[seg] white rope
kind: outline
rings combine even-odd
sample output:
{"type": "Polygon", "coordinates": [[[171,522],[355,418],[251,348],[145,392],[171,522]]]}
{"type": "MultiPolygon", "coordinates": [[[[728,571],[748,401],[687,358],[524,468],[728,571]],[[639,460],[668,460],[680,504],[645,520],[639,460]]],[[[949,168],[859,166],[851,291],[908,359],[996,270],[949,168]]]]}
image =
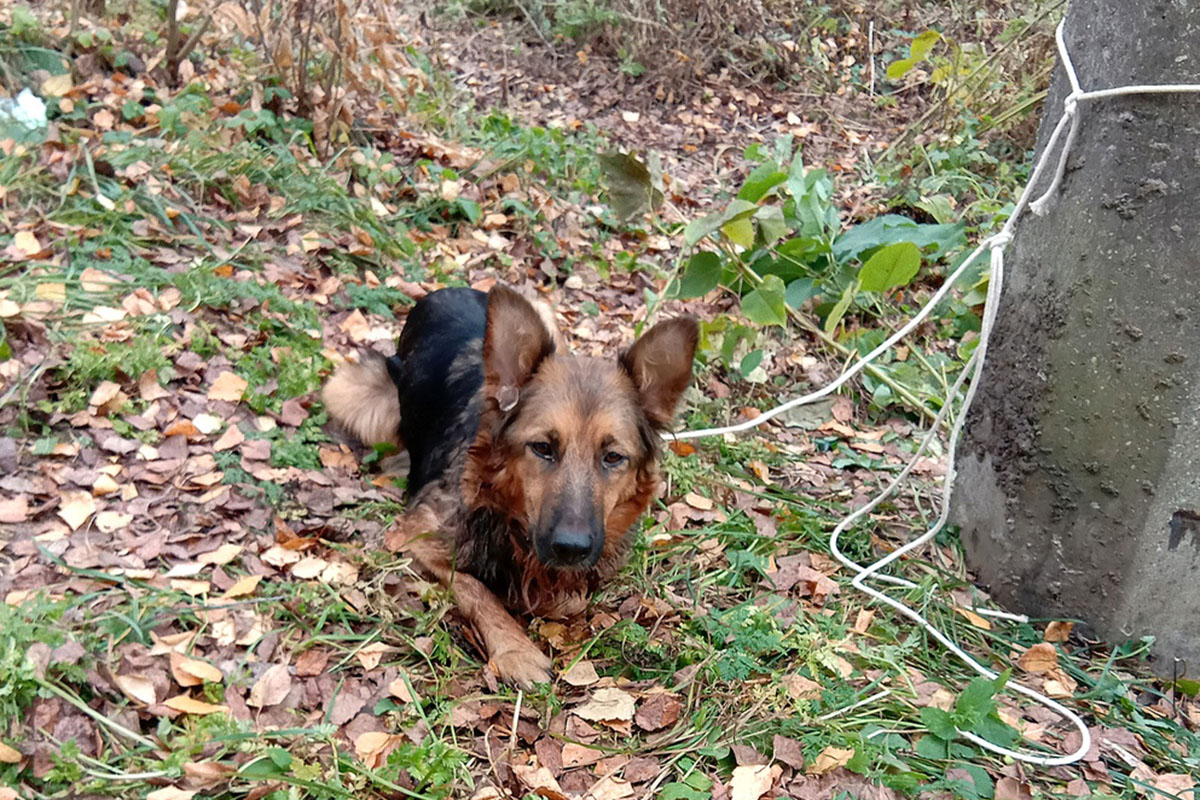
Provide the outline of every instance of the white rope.
{"type": "MultiPolygon", "coordinates": [[[[998,674],[975,659],[917,611],[866,583],[870,579],[910,588],[917,586],[906,579],[880,573],[884,568],[930,541],[946,525],[955,474],[955,458],[964,422],[977,390],[998,311],[1004,276],[1004,251],[1013,239],[1017,222],[1026,210],[1044,216],[1061,184],[1080,123],[1079,103],[1116,96],[1200,92],[1200,84],[1134,85],[1084,92],[1065,44],[1063,21],[1056,29],[1057,50],[1071,87],[1063,105],[1063,111],[1013,211],[1000,232],[984,240],[947,279],[942,286],[906,325],[824,387],[786,402],[750,420],[727,426],[664,435],[668,439],[688,439],[736,433],[752,429],[795,407],[809,404],[836,391],[920,324],[984,250],[990,250],[991,272],[978,343],[938,414],[905,467],[872,500],[843,519],[831,532],[830,547],[834,555],[855,574],[851,585],[909,618],[978,674],[994,680],[998,674]],[[844,531],[875,508],[902,484],[932,441],[969,375],[970,382],[950,434],[940,513],[932,527],[913,540],[866,567],[848,558],[838,547],[838,539],[844,531]],[[1031,202],[1030,195],[1043,176],[1064,130],[1068,131],[1059,153],[1050,185],[1043,194],[1031,202]]],[[[1019,682],[1009,681],[1005,686],[1050,709],[1074,725],[1081,735],[1079,747],[1070,755],[1050,756],[1016,751],[993,744],[971,732],[959,730],[958,734],[986,750],[1031,764],[1046,766],[1070,765],[1081,760],[1091,747],[1091,737],[1086,724],[1078,714],[1051,698],[1019,682]]],[[[1026,622],[1022,615],[979,610],[995,617],[1026,622]]]]}

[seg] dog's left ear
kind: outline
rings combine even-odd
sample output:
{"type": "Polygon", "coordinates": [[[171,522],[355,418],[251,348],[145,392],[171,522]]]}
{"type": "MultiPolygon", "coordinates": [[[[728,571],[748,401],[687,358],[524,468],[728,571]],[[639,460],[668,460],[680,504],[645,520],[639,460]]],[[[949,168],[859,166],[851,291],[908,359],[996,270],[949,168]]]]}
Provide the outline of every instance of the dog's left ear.
{"type": "Polygon", "coordinates": [[[517,404],[521,389],[531,378],[543,360],[555,351],[555,341],[547,327],[547,323],[530,302],[517,292],[504,286],[495,286],[488,294],[487,320],[483,349],[483,360],[486,392],[495,398],[501,410],[507,412],[517,404]]]}
{"type": "Polygon", "coordinates": [[[640,403],[652,424],[659,429],[667,429],[672,425],[677,405],[691,377],[693,359],[699,336],[698,324],[694,317],[686,316],[662,322],[643,335],[620,359],[620,363],[630,377],[638,393],[640,403]]]}

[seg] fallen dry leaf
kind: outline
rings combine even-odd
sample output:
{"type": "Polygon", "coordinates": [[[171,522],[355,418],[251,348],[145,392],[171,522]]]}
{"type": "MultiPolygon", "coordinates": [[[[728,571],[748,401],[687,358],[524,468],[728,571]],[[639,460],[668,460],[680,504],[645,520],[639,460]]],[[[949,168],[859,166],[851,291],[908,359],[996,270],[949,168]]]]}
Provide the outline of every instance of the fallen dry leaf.
{"type": "Polygon", "coordinates": [[[209,581],[205,580],[171,579],[170,584],[172,589],[183,592],[194,597],[206,594],[210,591],[211,585],[209,581]]]}
{"type": "Polygon", "coordinates": [[[179,695],[165,700],[163,705],[173,710],[188,714],[199,715],[204,715],[216,713],[228,713],[228,706],[212,704],[193,698],[188,695],[179,695]]]}
{"type": "Polygon", "coordinates": [[[356,754],[369,768],[374,769],[382,765],[388,754],[404,741],[404,736],[391,734],[384,732],[372,731],[361,734],[355,739],[354,744],[356,754]]]}
{"type": "Polygon", "coordinates": [[[772,749],[772,758],[783,763],[797,770],[803,769],[805,762],[802,744],[797,740],[775,734],[773,738],[772,749]]]}
{"type": "Polygon", "coordinates": [[[170,651],[170,666],[172,675],[178,684],[185,687],[197,686],[207,682],[218,683],[222,682],[224,677],[220,670],[207,662],[188,657],[176,651],[170,651]]]}
{"type": "Polygon", "coordinates": [[[113,679],[119,689],[131,699],[143,705],[153,705],[156,701],[156,695],[153,683],[142,675],[118,675],[113,679]]]}
{"type": "Polygon", "coordinates": [[[1186,794],[1190,794],[1196,785],[1196,780],[1192,775],[1177,773],[1164,773],[1158,775],[1153,782],[1153,787],[1165,793],[1183,798],[1186,794]]]}
{"type": "Polygon", "coordinates": [[[303,580],[309,580],[317,577],[328,567],[328,562],[318,557],[309,556],[303,558],[291,567],[291,573],[293,577],[303,580]]]}
{"type": "Polygon", "coordinates": [[[19,231],[13,236],[12,243],[20,252],[26,256],[32,256],[41,252],[42,247],[35,234],[28,230],[19,231]]]}
{"type": "Polygon", "coordinates": [[[62,503],[56,513],[70,526],[72,530],[76,530],[87,521],[96,510],[96,500],[90,492],[69,490],[62,492],[62,503]]]}
{"type": "Polygon", "coordinates": [[[146,795],[146,800],[190,800],[197,794],[197,790],[186,790],[171,786],[167,786],[150,792],[146,795]]]}
{"type": "Polygon", "coordinates": [[[241,444],[245,441],[245,436],[237,425],[231,425],[217,440],[213,445],[214,452],[220,452],[234,448],[241,444]]]}
{"type": "Polygon", "coordinates": [[[513,764],[512,770],[522,784],[531,792],[546,797],[545,792],[550,791],[561,797],[563,793],[559,784],[550,771],[544,766],[513,764]]]}
{"type": "Polygon", "coordinates": [[[819,683],[800,675],[787,675],[782,678],[783,685],[788,695],[794,699],[819,699],[822,688],[819,683]]]}
{"type": "Polygon", "coordinates": [[[605,751],[572,742],[568,742],[563,745],[561,756],[563,768],[571,768],[593,764],[603,759],[606,755],[605,751]]]}
{"type": "Polygon", "coordinates": [[[1034,673],[1044,673],[1055,669],[1058,665],[1057,653],[1053,644],[1044,642],[1032,646],[1022,654],[1018,660],[1018,665],[1027,672],[1034,673]]]}
{"type": "Polygon", "coordinates": [[[1000,778],[995,782],[994,794],[995,800],[1030,800],[1032,793],[1029,786],[1012,777],[1005,776],[1000,778]]]}
{"type": "Polygon", "coordinates": [[[642,729],[648,731],[658,731],[675,724],[680,715],[682,704],[675,696],[665,693],[653,694],[641,703],[635,715],[635,722],[642,729]]]}
{"type": "Polygon", "coordinates": [[[19,763],[22,759],[22,755],[19,751],[0,741],[0,763],[15,764],[19,763]]]}
{"type": "Polygon", "coordinates": [[[368,671],[373,670],[379,665],[384,655],[390,652],[391,648],[380,642],[374,642],[364,647],[355,653],[355,656],[363,668],[368,671]]]}
{"type": "Polygon", "coordinates": [[[390,695],[404,703],[411,703],[414,699],[407,683],[402,675],[390,682],[388,686],[388,690],[390,695]]]}
{"type": "Polygon", "coordinates": [[[730,800],[757,800],[769,791],[773,783],[773,779],[770,767],[766,765],[753,765],[751,766],[739,766],[734,768],[730,785],[730,800]]]}
{"type": "Polygon", "coordinates": [[[224,544],[217,548],[216,550],[201,554],[197,557],[197,561],[201,564],[214,565],[225,565],[233,561],[241,553],[244,548],[240,545],[230,544],[224,544]]]}
{"type": "Polygon", "coordinates": [[[183,771],[193,785],[211,786],[221,782],[237,772],[237,768],[231,764],[207,761],[203,762],[190,762],[183,763],[183,771]]]}
{"type": "Polygon", "coordinates": [[[808,771],[811,774],[823,774],[846,765],[854,755],[854,749],[827,746],[818,756],[808,771]]]}
{"type": "Polygon", "coordinates": [[[262,575],[248,575],[237,580],[221,597],[228,599],[249,596],[254,593],[262,579],[262,575]]]}
{"type": "Polygon", "coordinates": [[[586,720],[596,722],[627,722],[632,720],[634,713],[635,701],[632,695],[620,689],[611,687],[597,689],[589,701],[573,710],[574,714],[586,720]]]}
{"type": "Polygon", "coordinates": [[[599,677],[592,662],[586,660],[582,660],[572,665],[570,669],[562,673],[561,677],[563,681],[572,686],[581,687],[592,685],[598,681],[599,677]]]}
{"type": "Polygon", "coordinates": [[[28,517],[28,502],[25,495],[15,495],[17,496],[6,498],[0,498],[0,523],[20,523],[25,521],[28,517]]]}
{"type": "Polygon", "coordinates": [[[992,626],[988,620],[969,609],[959,606],[955,606],[954,610],[968,620],[975,627],[985,630],[991,630],[992,626]]]}
{"type": "Polygon", "coordinates": [[[283,701],[291,690],[292,682],[287,666],[280,664],[274,664],[267,669],[251,688],[246,704],[251,707],[262,708],[276,705],[283,701]]]}
{"type": "Polygon", "coordinates": [[[305,651],[298,657],[295,664],[297,676],[302,677],[314,677],[324,672],[330,656],[329,651],[319,648],[314,648],[305,651]]]}
{"type": "Polygon", "coordinates": [[[1067,641],[1074,626],[1074,622],[1058,621],[1051,621],[1047,626],[1043,638],[1045,642],[1065,642],[1067,641]]]}
{"type": "Polygon", "coordinates": [[[248,385],[247,381],[229,370],[219,374],[208,391],[208,399],[226,401],[234,403],[240,402],[248,385]]]}
{"type": "Polygon", "coordinates": [[[597,781],[588,791],[586,798],[593,800],[620,800],[634,796],[636,792],[628,780],[613,774],[609,774],[597,781]]]}

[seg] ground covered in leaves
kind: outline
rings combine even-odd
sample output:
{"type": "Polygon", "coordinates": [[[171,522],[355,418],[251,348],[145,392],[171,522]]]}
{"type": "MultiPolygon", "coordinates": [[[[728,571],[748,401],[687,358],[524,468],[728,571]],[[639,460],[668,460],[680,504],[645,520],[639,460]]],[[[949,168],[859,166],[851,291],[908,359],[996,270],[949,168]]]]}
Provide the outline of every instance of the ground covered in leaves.
{"type": "MultiPolygon", "coordinates": [[[[586,47],[573,56],[576,71],[495,65],[512,26],[423,29],[414,16],[339,18],[374,56],[343,64],[344,88],[286,92],[263,77],[261,52],[228,44],[256,29],[244,10],[227,3],[174,76],[162,69],[161,13],[132,4],[114,17],[77,24],[19,9],[0,10],[0,61],[48,102],[52,126],[30,142],[0,136],[0,658],[0,798],[101,797],[314,797],[865,798],[1192,795],[1200,759],[1195,683],[1150,678],[1138,642],[1111,649],[1083,637],[1068,620],[1013,623],[985,619],[953,534],[904,564],[911,603],[987,663],[1080,709],[1095,737],[1083,765],[1035,770],[991,756],[955,735],[955,728],[1054,754],[1072,752],[1079,738],[1054,715],[967,673],[906,620],[857,596],[826,541],[832,525],[903,466],[924,423],[896,392],[930,404],[953,377],[970,334],[971,300],[959,301],[875,378],[745,436],[675,444],[666,455],[665,483],[628,568],[576,621],[531,621],[531,632],[556,661],[556,684],[523,695],[498,684],[444,593],[380,548],[383,532],[403,507],[403,466],[396,454],[350,447],[331,432],[315,391],[333,366],[365,347],[388,352],[412,302],[440,285],[520,284],[548,296],[577,351],[613,354],[651,314],[691,311],[706,321],[704,347],[682,421],[690,428],[736,421],[832,378],[846,359],[938,284],[934,260],[902,293],[848,308],[844,327],[809,296],[765,327],[724,280],[689,299],[676,280],[689,245],[685,224],[726,202],[779,134],[803,144],[806,162],[842,176],[827,199],[837,221],[859,221],[887,208],[961,213],[945,262],[1008,201],[1015,182],[974,139],[915,140],[926,160],[875,172],[870,162],[930,109],[933,95],[911,80],[877,102],[861,61],[862,19],[843,20],[804,37],[850,90],[810,97],[802,114],[794,94],[711,75],[711,92],[621,105],[623,74],[610,63],[589,77],[586,47]],[[619,144],[658,152],[667,201],[658,214],[623,220],[608,201],[597,153],[619,144]],[[917,361],[939,378],[909,379],[917,361]],[[967,178],[988,166],[991,184],[967,178]]],[[[937,448],[917,465],[915,486],[842,540],[850,557],[870,561],[931,521],[945,464],[937,448]]],[[[904,54],[911,35],[892,32],[876,52],[904,54]]]]}

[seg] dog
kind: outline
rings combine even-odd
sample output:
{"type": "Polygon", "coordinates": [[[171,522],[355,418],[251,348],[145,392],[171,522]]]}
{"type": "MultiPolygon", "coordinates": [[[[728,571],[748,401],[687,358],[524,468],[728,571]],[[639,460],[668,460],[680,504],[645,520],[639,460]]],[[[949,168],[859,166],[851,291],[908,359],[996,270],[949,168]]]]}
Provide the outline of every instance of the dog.
{"type": "Polygon", "coordinates": [[[524,688],[551,680],[551,660],[537,648],[510,612],[559,619],[583,612],[593,592],[620,569],[632,545],[630,531],[658,491],[661,433],[671,428],[678,403],[691,378],[699,327],[692,316],[659,322],[614,361],[569,354],[549,308],[499,284],[488,293],[451,287],[428,294],[410,310],[393,357],[373,354],[339,368],[323,388],[323,401],[332,420],[365,443],[388,442],[409,451],[408,506],[387,535],[387,548],[405,553],[452,592],[459,610],[479,634],[491,667],[503,681],[524,688]]]}

